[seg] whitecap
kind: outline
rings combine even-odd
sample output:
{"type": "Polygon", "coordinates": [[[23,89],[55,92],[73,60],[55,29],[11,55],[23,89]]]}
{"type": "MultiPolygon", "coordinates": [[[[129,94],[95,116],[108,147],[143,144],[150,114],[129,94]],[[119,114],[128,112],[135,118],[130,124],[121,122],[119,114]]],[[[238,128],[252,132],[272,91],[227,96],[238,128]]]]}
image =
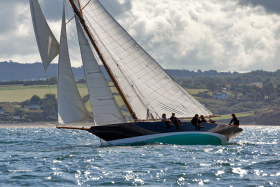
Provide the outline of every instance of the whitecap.
{"type": "Polygon", "coordinates": [[[203,149],[204,152],[209,152],[213,150],[212,148],[206,148],[208,149],[203,149]]]}
{"type": "Polygon", "coordinates": [[[218,171],[215,175],[217,176],[222,174],[225,173],[223,170],[218,170],[218,171]]]}
{"type": "Polygon", "coordinates": [[[182,177],[181,177],[177,180],[179,181],[181,181],[179,182],[186,180],[182,177]]]}
{"type": "Polygon", "coordinates": [[[211,166],[211,164],[198,164],[201,166],[211,166]]]}
{"type": "Polygon", "coordinates": [[[246,175],[247,174],[247,170],[246,170],[239,168],[233,168],[232,171],[234,173],[242,175],[246,175]]]}
{"type": "Polygon", "coordinates": [[[62,163],[62,161],[54,160],[52,161],[55,163],[62,163]]]}
{"type": "Polygon", "coordinates": [[[7,170],[10,172],[32,172],[32,170],[7,170]]]}
{"type": "Polygon", "coordinates": [[[145,182],[141,179],[134,179],[134,183],[135,182],[139,183],[143,185],[144,183],[145,182]]]}
{"type": "Polygon", "coordinates": [[[197,184],[201,185],[204,185],[203,181],[201,181],[197,184]]]}

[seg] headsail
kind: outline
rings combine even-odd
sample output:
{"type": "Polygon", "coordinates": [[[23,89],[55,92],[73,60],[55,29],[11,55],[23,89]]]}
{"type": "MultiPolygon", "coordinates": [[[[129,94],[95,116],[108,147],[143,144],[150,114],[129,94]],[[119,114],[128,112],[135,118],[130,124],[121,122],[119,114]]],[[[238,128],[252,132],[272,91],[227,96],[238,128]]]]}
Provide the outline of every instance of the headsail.
{"type": "Polygon", "coordinates": [[[159,117],[163,113],[167,113],[168,116],[173,112],[175,112],[177,117],[190,117],[197,113],[205,115],[211,115],[212,113],[203,106],[174,81],[150,55],[138,45],[136,41],[126,32],[103,7],[98,0],[91,0],[87,7],[88,0],[82,0],[83,11],[83,15],[88,26],[104,59],[114,75],[131,106],[139,119],[146,119],[148,108],[153,117],[159,117]]]}
{"type": "Polygon", "coordinates": [[[63,7],[62,27],[61,29],[60,48],[58,67],[58,86],[57,90],[58,94],[58,121],[60,124],[74,122],[90,118],[89,112],[87,110],[81,98],[76,85],[71,66],[68,48],[66,29],[65,18],[65,11],[63,7]]]}
{"type": "Polygon", "coordinates": [[[45,71],[46,71],[49,65],[54,58],[58,55],[59,51],[59,44],[57,41],[48,25],[40,7],[38,0],[30,0],[30,5],[33,24],[34,29],[36,37],[36,39],[40,54],[43,64],[45,71]]]}
{"type": "Polygon", "coordinates": [[[127,122],[116,102],[113,95],[110,90],[98,64],[95,58],[83,31],[77,17],[75,19],[79,41],[82,58],[83,62],[83,66],[85,73],[92,109],[95,122],[96,125],[100,125],[120,123],[125,123],[127,122]]]}

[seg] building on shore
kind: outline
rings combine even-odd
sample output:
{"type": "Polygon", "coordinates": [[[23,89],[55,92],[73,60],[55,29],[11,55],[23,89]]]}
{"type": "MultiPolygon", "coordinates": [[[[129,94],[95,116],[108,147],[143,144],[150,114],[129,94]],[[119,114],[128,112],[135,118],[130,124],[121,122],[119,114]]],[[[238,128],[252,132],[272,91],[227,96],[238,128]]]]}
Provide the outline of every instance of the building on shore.
{"type": "Polygon", "coordinates": [[[223,92],[219,93],[218,92],[214,94],[213,97],[218,99],[225,100],[229,98],[229,94],[227,92],[223,92]]]}
{"type": "Polygon", "coordinates": [[[39,110],[40,108],[40,101],[31,101],[30,100],[28,109],[31,110],[39,110]]]}

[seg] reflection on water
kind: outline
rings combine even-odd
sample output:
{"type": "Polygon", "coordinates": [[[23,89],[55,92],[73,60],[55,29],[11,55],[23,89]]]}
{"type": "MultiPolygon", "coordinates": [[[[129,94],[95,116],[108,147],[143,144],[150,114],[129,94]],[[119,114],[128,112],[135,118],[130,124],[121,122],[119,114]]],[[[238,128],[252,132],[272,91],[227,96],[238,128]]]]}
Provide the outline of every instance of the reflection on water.
{"type": "Polygon", "coordinates": [[[150,144],[131,146],[101,146],[99,139],[84,131],[66,130],[60,130],[53,128],[0,128],[0,186],[74,186],[78,185],[87,186],[99,186],[146,185],[152,186],[173,185],[188,185],[245,186],[255,185],[259,186],[280,185],[280,159],[279,135],[280,128],[274,127],[246,127],[240,136],[225,145],[217,146],[208,145],[198,146],[168,145],[150,144]]]}

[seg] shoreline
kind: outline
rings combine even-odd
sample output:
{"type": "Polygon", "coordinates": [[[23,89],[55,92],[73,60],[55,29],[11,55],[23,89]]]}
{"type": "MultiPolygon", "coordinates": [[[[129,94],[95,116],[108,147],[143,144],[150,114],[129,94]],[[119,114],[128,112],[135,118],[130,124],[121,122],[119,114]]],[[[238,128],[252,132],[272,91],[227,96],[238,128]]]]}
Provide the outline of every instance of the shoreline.
{"type": "MultiPolygon", "coordinates": [[[[55,123],[0,123],[0,128],[37,128],[57,128],[55,127],[59,124],[55,123]]],[[[59,126],[74,127],[89,127],[93,125],[93,123],[72,123],[70,124],[61,125],[59,126]]],[[[244,127],[280,127],[280,125],[261,125],[253,124],[249,124],[247,125],[240,125],[239,127],[243,128],[244,127]]]]}

